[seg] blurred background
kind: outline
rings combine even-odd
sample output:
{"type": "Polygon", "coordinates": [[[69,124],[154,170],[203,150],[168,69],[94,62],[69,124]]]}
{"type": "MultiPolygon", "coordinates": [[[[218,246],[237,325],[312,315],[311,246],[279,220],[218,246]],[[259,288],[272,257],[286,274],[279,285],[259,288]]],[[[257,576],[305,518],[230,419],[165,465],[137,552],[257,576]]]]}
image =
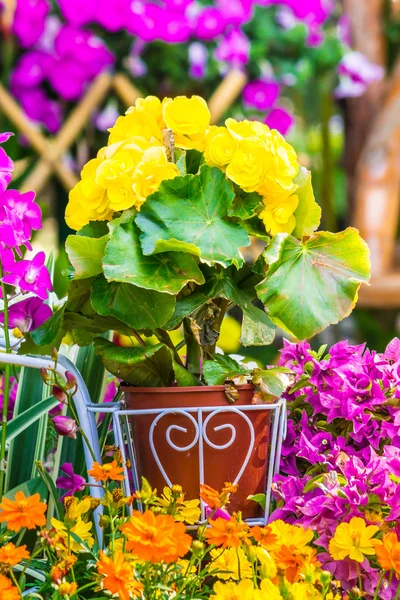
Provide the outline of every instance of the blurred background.
{"type": "MultiPolygon", "coordinates": [[[[141,95],[173,96],[198,94],[209,100],[214,123],[222,122],[226,117],[258,119],[285,135],[298,152],[299,162],[312,171],[315,195],[323,210],[322,227],[335,232],[349,225],[357,226],[371,247],[373,275],[371,288],[364,290],[356,310],[339,325],[330,328],[314,342],[316,346],[346,337],[352,342],[364,341],[380,352],[399,330],[400,278],[396,272],[400,182],[400,0],[83,0],[0,0],[0,131],[14,131],[17,135],[8,142],[7,151],[16,163],[13,185],[23,191],[35,189],[45,217],[43,230],[39,232],[34,244],[56,254],[55,292],[60,299],[65,294],[67,261],[62,247],[69,231],[63,220],[69,191],[78,179],[81,168],[106,142],[108,129],[119,115],[141,95]]],[[[222,333],[220,347],[227,352],[240,354],[238,315],[232,314],[222,333]]],[[[274,347],[244,353],[270,363],[282,341],[278,338],[274,347]]]]}

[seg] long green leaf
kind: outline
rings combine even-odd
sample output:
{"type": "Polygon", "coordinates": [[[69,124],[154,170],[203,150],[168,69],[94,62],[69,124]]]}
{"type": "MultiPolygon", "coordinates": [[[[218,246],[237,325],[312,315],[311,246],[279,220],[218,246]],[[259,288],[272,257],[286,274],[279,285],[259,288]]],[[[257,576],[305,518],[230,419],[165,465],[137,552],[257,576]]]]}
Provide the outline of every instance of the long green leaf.
{"type": "Polygon", "coordinates": [[[60,402],[53,397],[50,397],[33,406],[8,423],[7,430],[7,439],[8,441],[12,440],[29,427],[33,423],[37,421],[42,415],[46,414],[60,402]]]}

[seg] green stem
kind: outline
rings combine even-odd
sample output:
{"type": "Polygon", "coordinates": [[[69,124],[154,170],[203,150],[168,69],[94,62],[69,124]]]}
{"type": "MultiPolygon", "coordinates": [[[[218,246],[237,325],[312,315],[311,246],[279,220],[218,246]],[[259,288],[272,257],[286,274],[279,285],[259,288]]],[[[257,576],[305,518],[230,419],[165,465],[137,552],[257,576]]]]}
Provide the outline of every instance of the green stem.
{"type": "Polygon", "coordinates": [[[394,600],[398,600],[400,595],[400,583],[397,589],[396,594],[396,595],[394,599],[394,600]]]}
{"type": "Polygon", "coordinates": [[[362,581],[361,575],[360,566],[358,562],[356,562],[356,566],[358,578],[358,584],[360,592],[362,593],[363,590],[362,581]]]}
{"type": "Polygon", "coordinates": [[[378,595],[382,582],[386,572],[384,571],[383,571],[378,582],[373,599],[374,600],[378,600],[379,596],[378,595]]]}
{"type": "MultiPolygon", "coordinates": [[[[5,368],[4,379],[3,399],[2,422],[0,450],[0,503],[2,500],[4,491],[5,475],[5,463],[7,434],[7,423],[9,399],[10,381],[11,370],[9,364],[6,364],[5,368]]],[[[5,283],[1,282],[1,286],[4,308],[4,325],[5,347],[7,354],[11,351],[9,328],[8,301],[5,283]]],[[[2,279],[4,274],[1,263],[0,265],[0,279],[2,279]]]]}
{"type": "MultiPolygon", "coordinates": [[[[88,439],[84,431],[83,431],[81,427],[79,430],[84,440],[87,445],[91,455],[93,461],[96,461],[96,458],[94,452],[88,439]]],[[[70,395],[68,398],[68,405],[73,417],[78,424],[79,424],[79,420],[76,413],[74,408],[73,405],[72,397],[70,395]]]]}
{"type": "MultiPolygon", "coordinates": [[[[220,330],[227,311],[230,305],[230,301],[223,298],[220,298],[215,301],[218,306],[220,310],[219,314],[214,323],[213,326],[214,331],[220,333],[220,330]]],[[[214,356],[216,351],[216,343],[208,348],[208,354],[214,356]]]]}
{"type": "Polygon", "coordinates": [[[189,372],[193,374],[197,377],[200,377],[201,367],[202,351],[201,347],[194,336],[187,319],[185,319],[184,324],[184,334],[186,345],[186,367],[189,372]]]}

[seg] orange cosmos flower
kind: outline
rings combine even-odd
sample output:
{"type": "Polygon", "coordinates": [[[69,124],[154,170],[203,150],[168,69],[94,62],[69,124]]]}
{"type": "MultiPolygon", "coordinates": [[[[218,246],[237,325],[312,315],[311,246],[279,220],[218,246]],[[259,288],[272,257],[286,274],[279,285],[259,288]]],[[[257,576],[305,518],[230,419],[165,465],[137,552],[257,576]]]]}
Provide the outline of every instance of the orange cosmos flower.
{"type": "Polygon", "coordinates": [[[126,548],[132,551],[139,559],[152,562],[163,562],[168,563],[173,562],[184,556],[190,547],[191,542],[191,538],[186,532],[185,524],[175,522],[171,515],[156,515],[150,510],[145,511],[147,512],[142,513],[138,511],[134,511],[128,522],[121,526],[121,530],[127,538],[126,548]]]}
{"type": "Polygon", "coordinates": [[[246,541],[248,532],[248,526],[244,523],[238,521],[236,516],[234,514],[229,521],[222,518],[218,518],[210,522],[211,527],[205,532],[205,536],[208,542],[217,546],[222,546],[223,548],[234,547],[239,547],[241,543],[246,541]]]}
{"type": "Polygon", "coordinates": [[[113,558],[109,557],[102,551],[100,553],[100,559],[97,563],[97,569],[100,574],[104,576],[102,580],[102,586],[114,595],[118,595],[120,600],[129,600],[131,596],[140,597],[143,588],[142,584],[134,579],[132,564],[126,561],[123,552],[115,552],[113,558]]]}
{"type": "Polygon", "coordinates": [[[213,488],[205,484],[200,484],[200,496],[203,501],[213,510],[221,507],[221,501],[219,496],[219,492],[213,488]]]}
{"type": "Polygon", "coordinates": [[[250,535],[255,538],[255,540],[259,542],[266,550],[271,550],[276,544],[278,537],[272,531],[271,527],[267,526],[262,527],[258,526],[253,526],[250,531],[250,535]]]}
{"type": "Polygon", "coordinates": [[[400,542],[395,532],[386,533],[382,538],[382,545],[377,545],[375,549],[379,564],[383,569],[388,570],[393,569],[400,576],[400,542]]]}
{"type": "Polygon", "coordinates": [[[37,493],[27,498],[22,491],[18,491],[15,495],[13,500],[4,498],[0,506],[0,522],[7,522],[7,528],[16,532],[24,528],[33,529],[39,526],[45,525],[46,521],[44,514],[46,510],[46,504],[40,501],[40,495],[37,493]]]}
{"type": "Polygon", "coordinates": [[[0,563],[5,564],[11,566],[15,566],[19,564],[23,559],[29,559],[29,553],[26,549],[26,545],[19,547],[17,547],[11,542],[0,548],[0,563]]]}
{"type": "Polygon", "coordinates": [[[107,463],[103,465],[98,465],[100,464],[94,461],[92,469],[88,471],[88,474],[92,476],[96,481],[106,481],[110,480],[117,481],[122,481],[124,478],[123,472],[123,468],[118,466],[117,462],[114,459],[111,463],[107,463]]]}
{"type": "Polygon", "coordinates": [[[314,549],[307,547],[300,549],[300,550],[294,546],[290,546],[282,545],[278,551],[274,553],[274,559],[278,568],[285,571],[285,576],[290,583],[294,583],[299,581],[302,574],[304,574],[304,568],[308,565],[320,566],[320,563],[315,559],[316,552],[314,549]]]}
{"type": "Polygon", "coordinates": [[[13,586],[12,582],[6,577],[0,574],[0,596],[1,600],[20,600],[20,595],[18,591],[17,587],[13,586]]]}

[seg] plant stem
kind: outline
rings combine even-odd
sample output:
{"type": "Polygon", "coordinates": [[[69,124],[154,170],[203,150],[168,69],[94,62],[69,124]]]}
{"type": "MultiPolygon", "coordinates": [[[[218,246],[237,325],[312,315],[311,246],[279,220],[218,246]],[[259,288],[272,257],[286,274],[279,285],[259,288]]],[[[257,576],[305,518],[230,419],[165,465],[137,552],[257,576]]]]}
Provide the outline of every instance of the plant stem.
{"type": "Polygon", "coordinates": [[[378,594],[384,577],[386,572],[384,571],[383,571],[378,582],[373,599],[374,600],[378,600],[378,594]]]}
{"type": "Polygon", "coordinates": [[[167,331],[160,329],[156,329],[154,333],[158,340],[163,343],[173,351],[174,355],[174,359],[180,366],[184,367],[184,365],[179,355],[177,350],[174,345],[167,331]]]}
{"type": "MultiPolygon", "coordinates": [[[[85,433],[81,427],[80,428],[79,430],[89,450],[92,457],[93,461],[96,461],[96,458],[94,452],[88,439],[85,433]]],[[[71,396],[69,396],[68,399],[68,406],[75,420],[79,425],[80,426],[79,420],[73,406],[73,401],[71,396]]]]}
{"type": "MultiPolygon", "coordinates": [[[[1,438],[0,453],[0,500],[1,502],[4,492],[5,474],[5,462],[7,437],[7,423],[9,399],[10,379],[11,368],[9,364],[6,363],[4,377],[3,402],[1,438]]],[[[4,326],[5,348],[7,353],[9,353],[11,349],[9,329],[8,300],[5,283],[1,282],[1,286],[4,308],[4,326]]],[[[0,264],[0,279],[2,279],[4,274],[1,263],[0,264]]]]}
{"type": "Polygon", "coordinates": [[[362,593],[363,589],[362,584],[362,580],[361,575],[360,566],[358,562],[356,562],[356,566],[358,578],[358,584],[360,592],[362,593]]]}
{"type": "Polygon", "coordinates": [[[186,318],[184,321],[184,334],[186,345],[186,367],[189,372],[193,374],[197,377],[200,377],[201,371],[202,350],[193,333],[190,327],[189,321],[186,318]]]}
{"type": "Polygon", "coordinates": [[[400,583],[397,589],[396,594],[396,595],[394,599],[394,600],[398,600],[400,595],[400,583]]]}

